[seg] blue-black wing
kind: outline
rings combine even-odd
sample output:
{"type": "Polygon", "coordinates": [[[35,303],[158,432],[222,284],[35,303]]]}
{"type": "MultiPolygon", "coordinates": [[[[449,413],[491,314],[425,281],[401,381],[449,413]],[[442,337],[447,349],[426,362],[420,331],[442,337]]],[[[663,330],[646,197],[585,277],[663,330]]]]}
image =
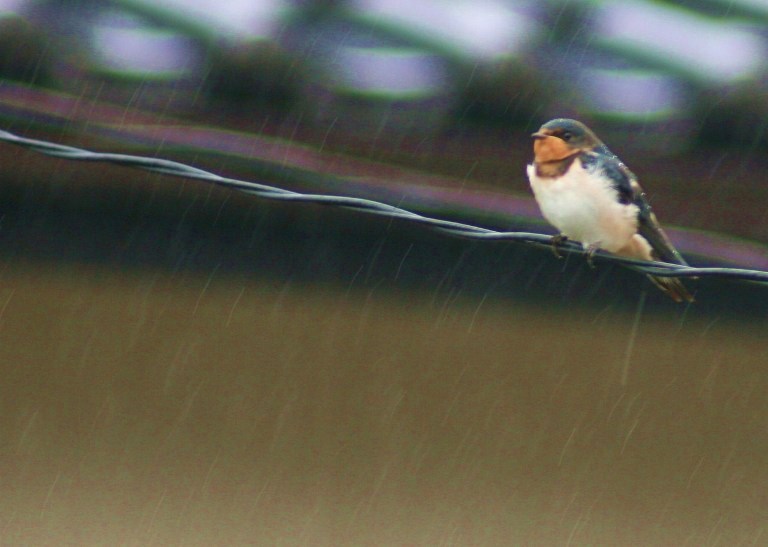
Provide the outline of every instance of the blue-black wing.
{"type": "Polygon", "coordinates": [[[603,145],[592,151],[582,154],[582,163],[586,169],[599,171],[610,180],[614,188],[617,192],[620,203],[628,205],[633,203],[638,209],[638,233],[650,243],[657,260],[685,265],[687,264],[680,254],[674,247],[661,227],[635,175],[613,154],[603,145]]]}

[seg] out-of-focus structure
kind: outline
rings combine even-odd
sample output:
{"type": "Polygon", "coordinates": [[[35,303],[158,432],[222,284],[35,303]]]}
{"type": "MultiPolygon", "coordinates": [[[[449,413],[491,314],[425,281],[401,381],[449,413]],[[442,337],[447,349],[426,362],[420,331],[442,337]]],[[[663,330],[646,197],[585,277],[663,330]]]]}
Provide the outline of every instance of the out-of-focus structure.
{"type": "MultiPolygon", "coordinates": [[[[0,143],[0,486],[0,542],[11,544],[181,543],[186,544],[757,544],[766,535],[763,498],[768,484],[761,456],[768,447],[765,325],[768,288],[708,278],[693,282],[697,303],[679,307],[655,292],[642,275],[602,263],[595,271],[575,256],[559,261],[548,251],[510,243],[465,241],[403,223],[315,205],[277,203],[191,181],[109,165],[54,159],[0,143]]],[[[524,178],[532,131],[549,118],[567,116],[588,121],[640,178],[676,245],[695,264],[768,269],[766,159],[768,10],[757,1],[653,2],[454,0],[275,0],[212,2],[208,0],[0,1],[0,121],[3,129],[30,137],[107,152],[124,152],[182,161],[217,173],[304,192],[372,198],[437,217],[505,230],[552,231],[542,221],[524,178]]]]}

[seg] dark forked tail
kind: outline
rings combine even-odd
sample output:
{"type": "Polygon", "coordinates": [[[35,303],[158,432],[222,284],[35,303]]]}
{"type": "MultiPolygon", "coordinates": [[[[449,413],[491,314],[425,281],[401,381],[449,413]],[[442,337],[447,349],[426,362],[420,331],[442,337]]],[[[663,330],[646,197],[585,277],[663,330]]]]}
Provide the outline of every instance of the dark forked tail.
{"type": "Polygon", "coordinates": [[[691,303],[695,301],[693,297],[682,282],[678,278],[666,277],[661,277],[648,275],[648,278],[660,289],[678,303],[686,302],[691,303]]]}

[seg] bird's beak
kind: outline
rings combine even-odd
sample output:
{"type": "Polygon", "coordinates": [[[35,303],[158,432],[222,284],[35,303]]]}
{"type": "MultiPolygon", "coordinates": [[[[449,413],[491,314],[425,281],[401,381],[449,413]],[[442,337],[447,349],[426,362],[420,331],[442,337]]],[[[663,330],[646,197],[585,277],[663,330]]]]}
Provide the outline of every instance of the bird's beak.
{"type": "Polygon", "coordinates": [[[548,135],[542,132],[538,131],[531,134],[531,137],[535,139],[543,139],[548,137],[551,135],[548,135]]]}

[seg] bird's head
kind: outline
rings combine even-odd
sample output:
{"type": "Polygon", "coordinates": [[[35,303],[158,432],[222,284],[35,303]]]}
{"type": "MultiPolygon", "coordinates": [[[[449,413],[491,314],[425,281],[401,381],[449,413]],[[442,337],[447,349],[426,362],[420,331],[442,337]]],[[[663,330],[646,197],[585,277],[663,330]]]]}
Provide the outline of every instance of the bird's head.
{"type": "Polygon", "coordinates": [[[550,121],[543,125],[537,132],[533,133],[535,162],[542,163],[561,161],[582,151],[591,150],[603,144],[600,140],[586,125],[578,121],[570,119],[559,118],[550,121]]]}

